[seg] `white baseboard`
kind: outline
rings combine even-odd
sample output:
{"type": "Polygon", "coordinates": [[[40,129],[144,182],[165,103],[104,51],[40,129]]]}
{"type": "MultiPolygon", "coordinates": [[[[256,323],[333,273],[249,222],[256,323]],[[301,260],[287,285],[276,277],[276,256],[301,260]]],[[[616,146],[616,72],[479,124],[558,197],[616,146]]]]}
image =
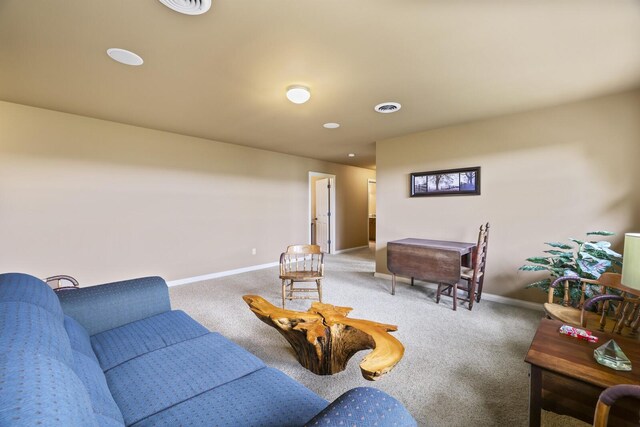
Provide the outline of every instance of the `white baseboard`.
{"type": "Polygon", "coordinates": [[[262,264],[236,269],[219,272],[198,276],[170,281],[166,282],[169,287],[182,285],[192,283],[228,276],[274,267],[279,266],[279,262],[274,262],[270,263],[262,264]]]}
{"type": "Polygon", "coordinates": [[[364,248],[368,248],[367,244],[366,246],[362,246],[350,248],[339,250],[334,252],[334,254],[340,254],[353,251],[359,250],[364,248]]]}
{"type": "MultiPolygon", "coordinates": [[[[533,310],[539,311],[543,311],[543,305],[538,303],[530,302],[483,292],[482,294],[482,298],[490,301],[533,310]]],[[[375,272],[373,277],[387,279],[391,281],[393,275],[375,272]]],[[[410,284],[410,279],[408,278],[397,276],[396,281],[410,284]]],[[[437,288],[437,284],[420,281],[422,283],[426,284],[427,287],[435,289],[437,288]]]]}

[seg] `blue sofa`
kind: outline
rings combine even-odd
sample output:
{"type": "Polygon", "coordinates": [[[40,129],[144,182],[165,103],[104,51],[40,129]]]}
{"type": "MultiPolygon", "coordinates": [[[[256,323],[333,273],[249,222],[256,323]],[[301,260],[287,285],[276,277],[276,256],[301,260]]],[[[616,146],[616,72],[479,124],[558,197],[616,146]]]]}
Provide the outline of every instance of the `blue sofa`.
{"type": "Polygon", "coordinates": [[[415,426],[416,422],[397,400],[374,388],[357,388],[349,391],[330,404],[280,371],[268,367],[258,358],[219,334],[209,331],[182,311],[171,310],[167,285],[160,277],[149,277],[54,293],[41,279],[24,274],[0,274],[0,426],[160,426],[374,426],[415,426]]]}

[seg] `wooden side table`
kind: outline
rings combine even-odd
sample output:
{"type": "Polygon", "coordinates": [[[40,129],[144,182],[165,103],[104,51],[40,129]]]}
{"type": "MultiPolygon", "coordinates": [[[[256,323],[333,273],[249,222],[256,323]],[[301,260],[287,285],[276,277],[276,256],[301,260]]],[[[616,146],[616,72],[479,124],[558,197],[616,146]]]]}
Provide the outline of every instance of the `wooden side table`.
{"type": "MultiPolygon", "coordinates": [[[[558,332],[562,322],[546,319],[542,319],[525,359],[530,365],[530,403],[529,426],[540,426],[541,409],[576,418],[591,424],[599,394],[607,387],[617,384],[631,384],[640,385],[640,341],[623,337],[619,335],[595,331],[591,331],[600,339],[596,344],[563,335],[558,332]],[[613,338],[620,346],[632,363],[632,371],[617,371],[601,365],[594,359],[593,351],[606,342],[613,338]]],[[[638,426],[640,415],[640,408],[637,400],[626,398],[618,401],[612,408],[609,418],[609,426],[638,426]]]]}

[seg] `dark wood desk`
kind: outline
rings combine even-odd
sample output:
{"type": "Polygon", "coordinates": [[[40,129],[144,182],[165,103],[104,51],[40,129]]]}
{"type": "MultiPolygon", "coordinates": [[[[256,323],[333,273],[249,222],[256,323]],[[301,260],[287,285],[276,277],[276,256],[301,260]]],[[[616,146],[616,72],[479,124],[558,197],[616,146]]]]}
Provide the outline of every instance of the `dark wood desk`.
{"type": "Polygon", "coordinates": [[[470,243],[410,238],[393,241],[387,243],[387,267],[392,273],[392,295],[395,294],[396,275],[410,277],[412,286],[415,278],[435,283],[447,283],[457,276],[457,282],[460,278],[460,265],[471,267],[472,254],[476,247],[476,243],[470,243]]]}
{"type": "MultiPolygon", "coordinates": [[[[563,335],[558,332],[562,322],[546,319],[542,319],[525,359],[530,365],[530,389],[529,426],[540,426],[541,409],[576,418],[591,424],[599,394],[607,387],[618,384],[631,384],[640,385],[640,341],[598,331],[593,331],[599,338],[598,343],[592,343],[563,335]],[[613,338],[620,346],[632,363],[632,371],[617,371],[601,365],[594,359],[593,351],[606,342],[613,338]]],[[[609,426],[638,426],[640,414],[640,404],[637,400],[627,398],[618,400],[611,410],[609,417],[609,426]]]]}

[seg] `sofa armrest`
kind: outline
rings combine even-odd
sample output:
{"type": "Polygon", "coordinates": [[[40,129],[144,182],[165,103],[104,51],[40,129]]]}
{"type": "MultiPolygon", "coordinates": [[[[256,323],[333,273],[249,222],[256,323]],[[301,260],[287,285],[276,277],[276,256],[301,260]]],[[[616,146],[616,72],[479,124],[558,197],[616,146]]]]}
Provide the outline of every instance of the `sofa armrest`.
{"type": "Polygon", "coordinates": [[[129,323],[171,310],[167,284],[164,279],[157,277],[145,277],[135,279],[88,287],[65,290],[57,293],[64,313],[73,318],[86,328],[90,336],[129,323]]]}
{"type": "Polygon", "coordinates": [[[335,400],[326,408],[307,423],[304,427],[325,426],[348,426],[357,425],[378,426],[416,427],[417,423],[401,403],[394,398],[380,390],[368,387],[360,387],[349,390],[335,400]]]}

